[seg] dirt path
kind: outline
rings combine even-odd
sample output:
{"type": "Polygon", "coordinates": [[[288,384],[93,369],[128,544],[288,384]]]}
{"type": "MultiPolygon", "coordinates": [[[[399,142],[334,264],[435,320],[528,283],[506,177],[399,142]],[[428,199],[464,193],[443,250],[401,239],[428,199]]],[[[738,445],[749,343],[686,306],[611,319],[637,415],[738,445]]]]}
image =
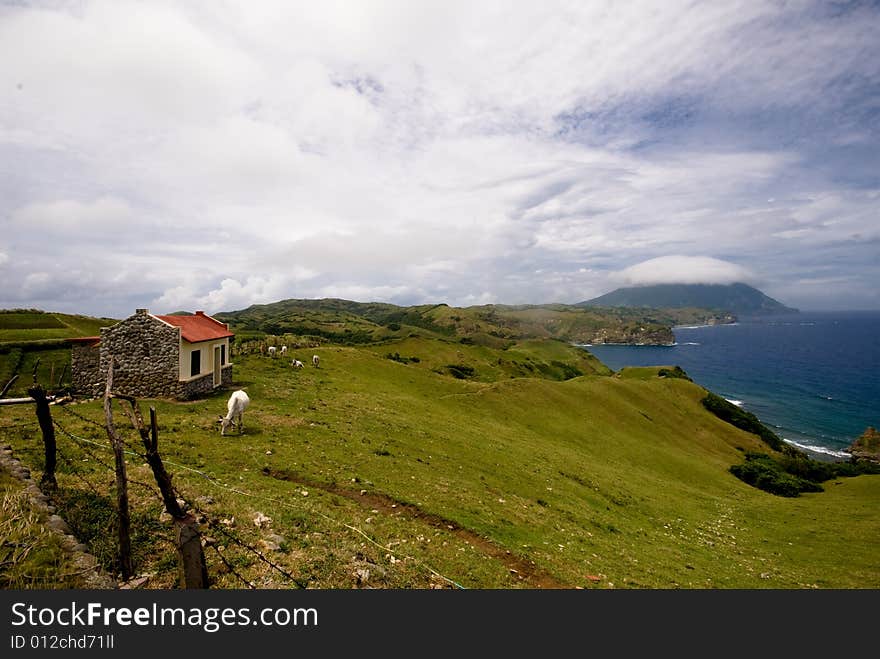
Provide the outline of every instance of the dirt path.
{"type": "Polygon", "coordinates": [[[437,515],[423,511],[416,505],[398,501],[387,495],[373,492],[360,493],[360,491],[338,485],[318,482],[287,470],[279,470],[263,467],[262,474],[279,480],[293,482],[340,496],[355,502],[367,509],[378,510],[383,513],[399,515],[428,524],[429,526],[449,532],[474,546],[486,555],[503,563],[513,576],[531,588],[540,589],[566,589],[571,588],[540,568],[532,561],[528,561],[514,555],[509,551],[497,545],[492,541],[437,515]]]}

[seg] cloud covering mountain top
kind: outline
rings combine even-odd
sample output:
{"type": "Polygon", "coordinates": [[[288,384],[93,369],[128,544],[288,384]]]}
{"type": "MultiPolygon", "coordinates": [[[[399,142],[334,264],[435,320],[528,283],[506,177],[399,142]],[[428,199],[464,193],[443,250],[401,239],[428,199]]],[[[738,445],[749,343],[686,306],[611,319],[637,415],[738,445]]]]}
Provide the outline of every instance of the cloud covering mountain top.
{"type": "Polygon", "coordinates": [[[880,9],[870,3],[637,2],[605,3],[329,2],[141,2],[88,0],[0,6],[0,307],[36,307],[122,317],[136,308],[228,310],[289,297],[345,297],[362,301],[477,303],[572,302],[601,294],[623,282],[675,276],[721,279],[747,274],[770,294],[802,308],[880,308],[879,276],[880,139],[877,100],[880,96],[880,9]]]}

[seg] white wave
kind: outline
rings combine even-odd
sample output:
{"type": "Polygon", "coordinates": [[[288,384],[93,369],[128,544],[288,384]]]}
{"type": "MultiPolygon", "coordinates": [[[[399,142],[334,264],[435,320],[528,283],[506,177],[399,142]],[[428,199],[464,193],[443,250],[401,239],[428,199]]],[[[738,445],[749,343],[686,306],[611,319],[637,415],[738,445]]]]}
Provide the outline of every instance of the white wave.
{"type": "Polygon", "coordinates": [[[683,342],[685,343],[677,344],[675,345],[680,345],[697,346],[702,345],[698,342],[683,342]]]}
{"type": "Polygon", "coordinates": [[[740,400],[732,399],[724,399],[726,400],[732,404],[738,407],[742,407],[744,403],[740,400]]]}
{"type": "Polygon", "coordinates": [[[824,447],[799,443],[783,437],[783,440],[788,443],[799,448],[818,453],[830,455],[836,457],[849,459],[851,457],[848,452],[831,449],[824,447]]]}
{"type": "Polygon", "coordinates": [[[676,329],[698,329],[708,327],[713,327],[710,325],[693,325],[689,326],[673,326],[673,330],[676,329]]]}

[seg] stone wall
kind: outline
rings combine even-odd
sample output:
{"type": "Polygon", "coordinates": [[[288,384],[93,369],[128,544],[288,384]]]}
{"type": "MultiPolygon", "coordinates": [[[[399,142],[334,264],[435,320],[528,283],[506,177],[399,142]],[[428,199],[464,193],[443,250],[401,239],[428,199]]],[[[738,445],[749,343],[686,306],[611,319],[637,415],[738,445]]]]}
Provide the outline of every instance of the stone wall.
{"type": "Polygon", "coordinates": [[[113,390],[119,393],[146,398],[177,398],[182,394],[179,378],[179,328],[171,326],[153,317],[144,309],[138,309],[136,314],[109,328],[101,328],[100,369],[105,381],[111,354],[114,358],[113,390]]]}
{"type": "Polygon", "coordinates": [[[203,397],[213,391],[213,374],[209,373],[195,379],[180,383],[181,385],[180,398],[187,400],[203,397]]]}
{"type": "MultiPolygon", "coordinates": [[[[186,382],[182,382],[179,397],[185,400],[190,400],[206,396],[210,394],[214,391],[213,380],[213,373],[208,373],[201,377],[186,382]]],[[[232,383],[232,365],[229,364],[222,367],[221,372],[221,386],[230,386],[232,383]]]]}
{"type": "Polygon", "coordinates": [[[104,389],[106,377],[102,375],[100,368],[100,346],[74,343],[71,348],[71,363],[72,385],[78,394],[91,397],[102,395],[104,389]]]}
{"type": "MultiPolygon", "coordinates": [[[[150,315],[146,309],[139,309],[135,314],[111,327],[101,329],[100,345],[73,344],[71,356],[72,381],[77,394],[98,397],[103,396],[110,356],[114,356],[114,370],[113,391],[141,398],[171,398],[187,400],[206,396],[214,390],[212,372],[184,383],[179,380],[180,366],[180,328],[169,325],[150,315]]],[[[232,364],[226,364],[221,370],[221,386],[232,386],[232,364]]]]}

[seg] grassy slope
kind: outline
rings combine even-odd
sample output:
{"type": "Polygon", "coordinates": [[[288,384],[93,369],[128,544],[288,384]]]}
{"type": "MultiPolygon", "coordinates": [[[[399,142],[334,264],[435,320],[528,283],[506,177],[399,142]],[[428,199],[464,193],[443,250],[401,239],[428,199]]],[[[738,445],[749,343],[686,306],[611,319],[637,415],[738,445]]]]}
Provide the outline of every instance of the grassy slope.
{"type": "Polygon", "coordinates": [[[21,482],[0,465],[0,535],[3,539],[0,549],[0,589],[60,589],[85,587],[78,575],[78,568],[71,556],[64,548],[58,535],[45,527],[45,515],[38,514],[30,508],[27,495],[21,482]]]}
{"type": "Polygon", "coordinates": [[[344,341],[346,329],[352,335],[378,340],[404,337],[414,331],[434,337],[466,337],[489,346],[502,347],[513,339],[532,338],[557,338],[571,342],[589,342],[603,330],[622,341],[627,337],[651,335],[662,340],[671,340],[671,318],[652,310],[612,309],[598,309],[561,305],[518,306],[488,305],[457,308],[442,304],[399,307],[390,304],[362,303],[334,299],[314,300],[300,300],[292,299],[264,305],[256,305],[240,311],[216,314],[217,318],[230,324],[234,331],[245,337],[259,329],[277,335],[312,335],[332,337],[344,341]]]}
{"type": "Polygon", "coordinates": [[[37,341],[51,339],[61,339],[84,336],[97,336],[100,332],[100,328],[118,322],[111,319],[56,313],[6,312],[0,314],[0,345],[4,342],[16,342],[37,341]]]}
{"type": "Polygon", "coordinates": [[[0,389],[16,372],[20,377],[6,395],[12,397],[26,395],[26,389],[31,384],[34,364],[39,360],[37,373],[38,381],[47,386],[50,382],[56,385],[63,372],[65,384],[70,382],[70,350],[63,341],[68,338],[100,335],[100,328],[116,323],[113,319],[56,313],[37,313],[29,311],[9,311],[0,313],[0,389]]]}
{"type": "MultiPolygon", "coordinates": [[[[827,483],[825,492],[784,500],[743,484],[726,470],[747,450],[761,449],[757,438],[720,421],[701,407],[702,388],[683,380],[654,377],[652,370],[629,371],[621,377],[590,375],[566,381],[512,377],[504,363],[516,351],[546,363],[571,356],[572,349],[556,342],[533,342],[506,352],[421,338],[381,346],[318,348],[322,368],[293,371],[284,361],[252,356],[238,357],[235,378],[252,395],[243,436],[220,438],[212,420],[225,409],[226,392],[193,403],[158,402],[163,455],[170,461],[196,467],[256,498],[229,491],[177,466],[175,480],[189,500],[208,493],[215,498],[211,513],[244,519],[240,532],[257,536],[247,520],[258,510],[272,515],[274,528],[288,539],[285,553],[273,556],[316,587],[351,587],[358,564],[372,567],[372,586],[423,587],[436,582],[426,564],[468,587],[518,587],[531,584],[472,539],[455,532],[456,524],[492,541],[500,552],[571,587],[880,588],[880,573],[875,554],[880,525],[875,513],[880,494],[880,477],[864,476],[827,483]],[[475,367],[475,380],[460,380],[434,372],[433,366],[448,363],[453,356],[475,367]],[[420,356],[420,363],[403,364],[384,358],[388,351],[420,356]],[[379,549],[342,523],[360,529],[387,549],[379,549]],[[436,519],[415,518],[407,503],[436,519]],[[265,476],[264,468],[287,479],[265,476]]],[[[166,549],[160,543],[142,558],[143,568],[174,573],[166,549]]],[[[55,413],[73,432],[105,442],[101,428],[55,413]]],[[[32,447],[31,458],[38,465],[40,457],[33,436],[11,427],[0,438],[32,447]]],[[[23,420],[21,407],[0,413],[0,429],[23,420]]],[[[100,421],[100,405],[78,405],[78,412],[100,421]]],[[[260,565],[242,556],[240,569],[259,575],[260,565]]],[[[130,468],[142,480],[150,479],[136,459],[130,468]]],[[[77,479],[61,474],[67,488],[81,487],[77,479]]],[[[222,575],[219,586],[241,586],[222,575]]],[[[62,436],[61,445],[72,455],[75,448],[62,436]]],[[[285,586],[264,575],[263,585],[285,586]]]]}

